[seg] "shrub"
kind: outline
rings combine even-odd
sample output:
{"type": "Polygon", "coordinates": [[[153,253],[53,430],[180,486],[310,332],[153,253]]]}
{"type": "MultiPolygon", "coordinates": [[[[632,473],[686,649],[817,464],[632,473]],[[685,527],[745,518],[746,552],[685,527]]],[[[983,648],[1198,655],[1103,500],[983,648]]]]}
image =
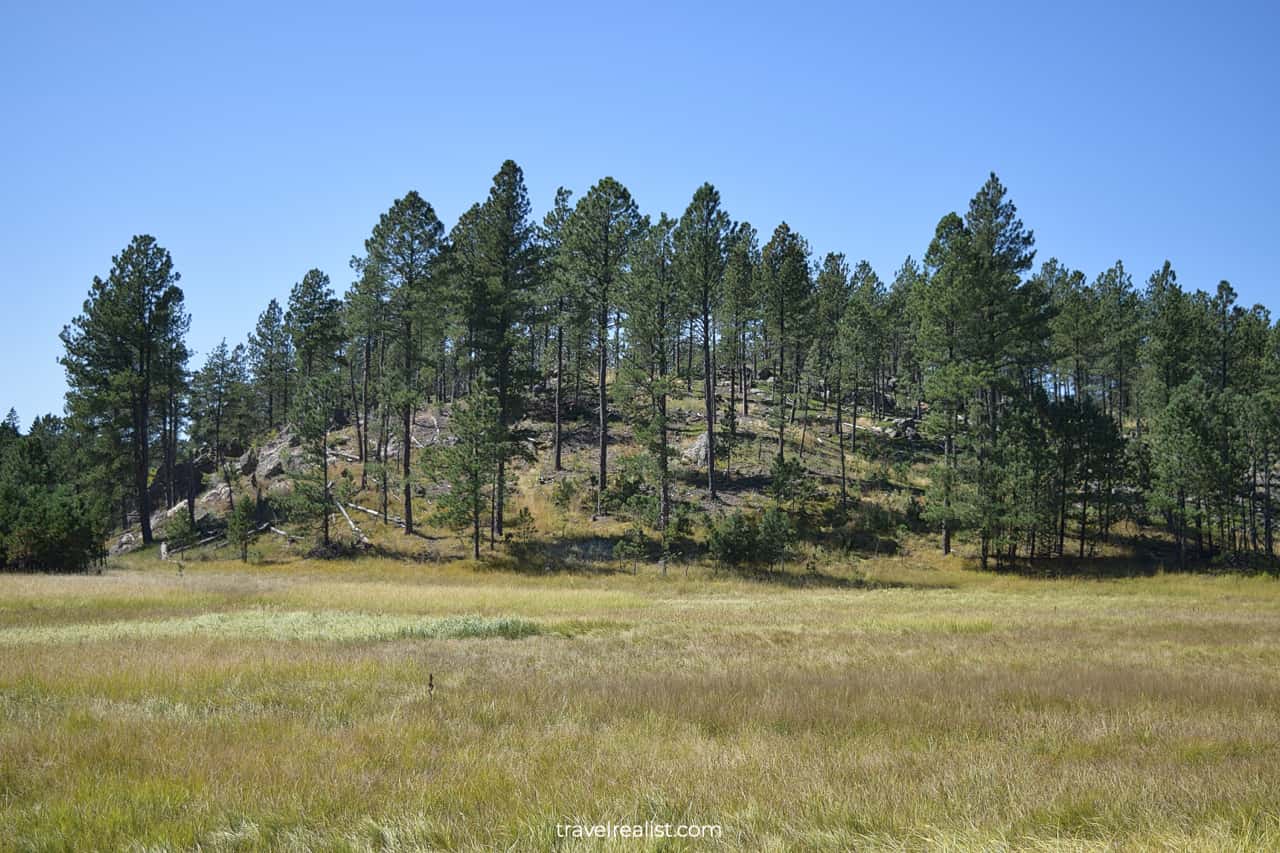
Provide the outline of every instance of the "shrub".
{"type": "Polygon", "coordinates": [[[788,556],[795,537],[795,531],[787,514],[777,507],[770,507],[764,514],[759,525],[757,548],[759,559],[772,567],[780,563],[788,556]]]}
{"type": "Polygon", "coordinates": [[[579,485],[576,479],[572,477],[564,477],[556,482],[552,490],[551,498],[554,505],[563,510],[571,509],[580,491],[579,485]]]}
{"type": "Polygon", "coordinates": [[[180,510],[166,520],[164,529],[166,542],[170,548],[185,547],[194,543],[197,538],[198,530],[192,521],[185,505],[180,510]]]}
{"type": "Polygon", "coordinates": [[[713,522],[708,537],[708,551],[718,564],[737,567],[750,563],[755,557],[758,540],[758,529],[755,519],[739,509],[713,522]]]}
{"type": "Polygon", "coordinates": [[[637,574],[639,560],[647,553],[647,539],[643,529],[638,525],[632,525],[623,537],[616,542],[613,549],[614,558],[624,565],[630,561],[633,574],[637,574]]]}
{"type": "Polygon", "coordinates": [[[234,505],[227,518],[227,540],[239,552],[242,562],[248,562],[248,546],[254,530],[255,512],[255,503],[253,499],[247,496],[242,496],[234,505]]]}
{"type": "Polygon", "coordinates": [[[806,502],[814,496],[814,486],[812,481],[807,475],[799,460],[777,457],[771,467],[769,493],[779,505],[786,506],[795,509],[802,509],[806,502]]]}

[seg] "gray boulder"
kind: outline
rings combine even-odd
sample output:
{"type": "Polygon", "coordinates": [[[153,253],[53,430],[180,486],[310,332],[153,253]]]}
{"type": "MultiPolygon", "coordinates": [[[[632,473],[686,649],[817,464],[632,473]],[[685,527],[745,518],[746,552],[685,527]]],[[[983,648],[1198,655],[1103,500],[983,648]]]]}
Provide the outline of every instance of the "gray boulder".
{"type": "Polygon", "coordinates": [[[690,446],[683,451],[682,458],[685,463],[694,467],[705,467],[708,463],[708,437],[706,431],[700,433],[690,446]]]}

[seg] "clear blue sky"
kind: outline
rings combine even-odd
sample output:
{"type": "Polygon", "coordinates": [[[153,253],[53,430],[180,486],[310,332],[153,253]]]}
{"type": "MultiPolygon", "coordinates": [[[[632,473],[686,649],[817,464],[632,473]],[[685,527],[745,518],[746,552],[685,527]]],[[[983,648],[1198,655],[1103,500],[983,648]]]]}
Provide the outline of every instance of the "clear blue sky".
{"type": "Polygon", "coordinates": [[[765,236],[783,218],[807,236],[817,254],[835,249],[870,261],[886,279],[908,253],[920,257],[941,214],[963,207],[991,170],[998,172],[1037,238],[1040,261],[1054,255],[1092,275],[1122,258],[1139,285],[1168,256],[1185,286],[1211,289],[1226,277],[1245,301],[1280,306],[1275,257],[1280,235],[1280,24],[1277,4],[968,3],[554,4],[300,4],[63,4],[11,2],[0,16],[0,290],[6,319],[0,337],[0,410],[15,405],[24,419],[62,408],[59,330],[79,309],[90,282],[135,233],[152,233],[175,256],[191,316],[195,366],[220,338],[241,341],[270,297],[282,298],[311,266],[327,271],[340,292],[350,283],[347,261],[394,198],[417,188],[447,223],[482,196],[503,158],[521,163],[539,218],[561,183],[580,193],[605,174],[623,181],[646,212],[681,212],[698,183],[711,180],[734,218],[751,220],[765,236]]]}

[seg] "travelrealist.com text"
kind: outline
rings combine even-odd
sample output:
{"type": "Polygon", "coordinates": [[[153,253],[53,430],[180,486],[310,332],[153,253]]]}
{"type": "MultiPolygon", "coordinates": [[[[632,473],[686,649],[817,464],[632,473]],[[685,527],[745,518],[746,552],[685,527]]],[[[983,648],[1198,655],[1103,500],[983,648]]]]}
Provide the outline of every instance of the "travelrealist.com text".
{"type": "Polygon", "coordinates": [[[591,824],[557,824],[557,838],[594,839],[705,838],[716,839],[722,837],[722,827],[718,824],[693,825],[647,822],[640,824],[623,823],[618,825],[612,822],[591,824]]]}

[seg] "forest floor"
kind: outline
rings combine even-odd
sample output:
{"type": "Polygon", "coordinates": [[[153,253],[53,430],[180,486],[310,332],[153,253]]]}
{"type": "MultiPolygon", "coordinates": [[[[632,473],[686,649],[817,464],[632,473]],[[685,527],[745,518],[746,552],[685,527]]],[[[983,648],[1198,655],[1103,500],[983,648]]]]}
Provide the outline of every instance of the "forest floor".
{"type": "Polygon", "coordinates": [[[703,565],[662,574],[648,562],[634,575],[603,564],[596,570],[521,571],[457,561],[429,563],[370,555],[352,560],[310,561],[265,542],[254,566],[214,557],[177,566],[148,549],[119,559],[102,576],[0,576],[0,849],[710,849],[993,848],[1238,850],[1280,849],[1280,583],[1264,577],[1178,575],[1066,580],[978,573],[964,559],[925,555],[867,557],[821,575],[717,576],[703,565]],[[720,826],[720,838],[598,842],[561,838],[561,824],[646,823],[720,826]]]}

